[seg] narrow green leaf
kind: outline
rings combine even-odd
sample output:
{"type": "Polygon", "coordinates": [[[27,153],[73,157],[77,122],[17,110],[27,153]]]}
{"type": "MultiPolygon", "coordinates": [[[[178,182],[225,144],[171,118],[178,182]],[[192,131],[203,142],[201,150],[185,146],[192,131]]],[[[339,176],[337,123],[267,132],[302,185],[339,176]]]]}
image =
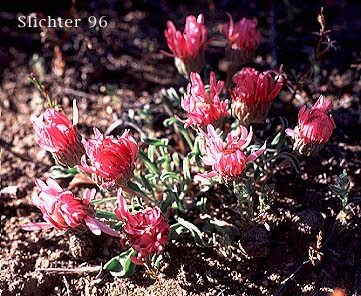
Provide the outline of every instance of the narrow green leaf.
{"type": "Polygon", "coordinates": [[[280,135],[281,137],[282,132],[278,132],[274,138],[271,143],[272,146],[276,146],[274,145],[278,144],[278,143],[280,139],[280,135]]]}
{"type": "Polygon", "coordinates": [[[118,220],[118,219],[115,213],[113,212],[111,212],[103,210],[97,209],[96,212],[96,217],[99,218],[104,218],[108,220],[118,220]]]}
{"type": "Polygon", "coordinates": [[[184,179],[188,182],[190,182],[191,178],[190,165],[190,158],[188,154],[183,160],[183,175],[184,179]]]}
{"type": "Polygon", "coordinates": [[[141,151],[138,152],[138,157],[142,160],[146,167],[152,172],[157,175],[159,175],[161,174],[159,170],[149,158],[141,151]]]}
{"type": "Polygon", "coordinates": [[[167,172],[163,173],[160,177],[161,181],[163,182],[168,179],[176,179],[174,180],[180,181],[181,180],[180,176],[175,173],[171,172],[167,172]]]}
{"type": "Polygon", "coordinates": [[[70,168],[66,168],[62,166],[56,165],[57,166],[52,166],[50,169],[50,177],[54,179],[59,179],[72,177],[76,175],[79,172],[77,168],[76,167],[70,168]]]}
{"type": "Polygon", "coordinates": [[[186,229],[190,231],[191,235],[192,235],[197,246],[204,247],[210,247],[211,245],[203,240],[201,232],[195,225],[181,218],[178,218],[178,223],[186,229]]]}
{"type": "Polygon", "coordinates": [[[168,118],[163,121],[163,125],[166,127],[168,127],[180,121],[178,119],[174,117],[169,117],[171,118],[168,118]]]}
{"type": "Polygon", "coordinates": [[[158,268],[160,264],[163,259],[163,255],[161,254],[154,254],[152,258],[152,266],[153,268],[158,269],[158,268]]]}
{"type": "Polygon", "coordinates": [[[108,271],[109,271],[112,276],[117,277],[121,277],[126,278],[132,275],[134,271],[135,267],[135,264],[130,260],[131,256],[135,256],[137,252],[135,251],[131,248],[130,248],[125,251],[119,255],[114,257],[105,264],[103,268],[108,271]]]}
{"type": "Polygon", "coordinates": [[[138,186],[139,185],[131,181],[128,181],[127,186],[127,187],[136,192],[141,194],[142,196],[147,197],[147,194],[138,186]]]}
{"type": "Polygon", "coordinates": [[[110,198],[106,198],[94,200],[91,201],[91,204],[95,205],[96,204],[100,204],[109,202],[114,201],[118,200],[117,199],[117,197],[108,197],[110,198]]]}
{"type": "Polygon", "coordinates": [[[145,143],[149,145],[158,146],[167,146],[168,144],[168,139],[155,139],[147,138],[143,140],[144,142],[145,143]]]}
{"type": "Polygon", "coordinates": [[[140,176],[144,187],[151,193],[154,198],[155,196],[155,194],[153,188],[149,182],[147,177],[146,177],[141,174],[140,176]]]}
{"type": "Polygon", "coordinates": [[[157,147],[153,146],[149,146],[148,148],[147,155],[148,153],[148,157],[152,163],[153,161],[154,163],[154,158],[155,148],[157,147]]]}

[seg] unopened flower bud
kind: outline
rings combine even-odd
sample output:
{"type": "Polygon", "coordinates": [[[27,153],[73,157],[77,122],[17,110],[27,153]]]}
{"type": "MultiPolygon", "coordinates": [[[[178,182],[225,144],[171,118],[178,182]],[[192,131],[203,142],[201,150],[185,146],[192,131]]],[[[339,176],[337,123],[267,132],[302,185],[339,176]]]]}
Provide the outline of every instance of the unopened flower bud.
{"type": "Polygon", "coordinates": [[[81,156],[86,152],[81,142],[81,138],[75,125],[61,112],[59,112],[54,109],[48,109],[38,117],[32,115],[30,119],[33,125],[35,131],[39,139],[38,143],[41,148],[52,153],[53,156],[57,163],[64,166],[72,167],[80,163],[81,156]]]}
{"type": "Polygon", "coordinates": [[[138,154],[138,146],[134,138],[129,135],[129,130],[127,130],[120,136],[116,139],[111,136],[104,137],[98,129],[94,128],[95,138],[83,142],[90,164],[88,165],[85,154],[81,160],[81,165],[78,167],[85,172],[90,173],[98,185],[105,189],[117,186],[125,186],[132,177],[136,159],[138,154]]]}
{"type": "Polygon", "coordinates": [[[298,125],[294,130],[290,129],[286,129],[286,132],[294,141],[293,149],[299,153],[307,156],[312,155],[317,155],[319,151],[323,148],[323,146],[329,139],[333,131],[336,127],[332,115],[327,114],[333,105],[331,101],[326,102],[323,96],[320,96],[315,105],[310,110],[306,110],[306,106],[303,106],[300,110],[298,116],[298,125]]]}

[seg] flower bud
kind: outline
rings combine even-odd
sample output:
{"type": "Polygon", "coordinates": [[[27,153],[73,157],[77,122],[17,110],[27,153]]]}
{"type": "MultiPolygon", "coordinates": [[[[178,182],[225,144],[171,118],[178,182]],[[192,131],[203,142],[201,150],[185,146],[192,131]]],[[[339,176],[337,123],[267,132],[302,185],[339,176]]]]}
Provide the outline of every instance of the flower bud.
{"type": "Polygon", "coordinates": [[[191,124],[199,127],[208,125],[209,124],[215,124],[224,117],[230,115],[230,111],[228,107],[228,100],[222,101],[220,99],[220,94],[224,85],[223,81],[217,81],[214,72],[211,72],[210,77],[210,92],[206,92],[204,85],[199,74],[192,72],[190,76],[191,80],[187,88],[187,92],[181,101],[181,106],[188,114],[188,119],[184,120],[185,127],[189,127],[191,124]]]}
{"type": "Polygon", "coordinates": [[[261,73],[252,68],[245,68],[234,75],[233,79],[236,85],[230,92],[232,100],[232,114],[235,118],[239,119],[241,124],[247,126],[253,123],[263,123],[267,117],[272,101],[279,93],[283,84],[283,78],[273,71],[266,71],[261,73]],[[272,74],[276,74],[274,78],[272,74]]]}
{"type": "Polygon", "coordinates": [[[207,32],[204,23],[204,18],[201,13],[197,18],[193,15],[187,16],[184,33],[182,33],[176,29],[172,21],[167,21],[167,28],[164,32],[168,46],[175,58],[175,64],[179,73],[188,79],[191,72],[201,72],[205,64],[204,50],[206,46],[207,32]]]}
{"type": "Polygon", "coordinates": [[[111,136],[104,137],[98,129],[94,128],[95,139],[87,140],[89,141],[82,141],[91,165],[88,165],[85,154],[81,160],[81,165],[78,167],[85,172],[92,174],[93,180],[104,189],[117,186],[125,186],[132,177],[136,159],[138,154],[138,146],[134,138],[129,135],[129,130],[126,130],[120,137],[118,136],[116,140],[111,136]]]}
{"type": "Polygon", "coordinates": [[[256,48],[258,47],[261,41],[261,37],[260,33],[256,30],[257,22],[255,18],[252,20],[244,18],[234,25],[234,23],[231,15],[227,13],[230,20],[230,24],[224,24],[221,30],[223,35],[227,38],[228,42],[228,46],[226,48],[226,60],[230,62],[230,67],[237,69],[240,65],[248,63],[252,61],[256,48]]]}
{"type": "Polygon", "coordinates": [[[293,149],[299,153],[305,155],[317,155],[319,151],[323,148],[323,144],[327,142],[332,134],[332,132],[336,127],[332,115],[327,114],[333,105],[331,101],[326,102],[323,96],[320,96],[315,105],[310,110],[306,110],[306,106],[303,106],[300,110],[298,116],[298,125],[294,130],[290,129],[286,129],[286,132],[294,141],[293,149]]]}
{"type": "Polygon", "coordinates": [[[95,211],[90,203],[96,193],[95,189],[86,189],[84,193],[83,199],[79,199],[75,198],[72,192],[63,190],[53,179],[48,178],[45,183],[39,179],[36,179],[35,182],[40,191],[39,195],[34,193],[32,197],[33,204],[40,209],[46,222],[36,223],[28,223],[22,226],[22,229],[27,230],[47,229],[48,228],[54,227],[60,230],[66,230],[70,229],[83,230],[87,227],[96,235],[100,235],[102,231],[110,235],[119,236],[117,232],[95,219],[95,211]]]}
{"type": "Polygon", "coordinates": [[[163,250],[171,230],[168,224],[164,219],[159,208],[157,207],[152,208],[148,207],[141,211],[133,213],[130,213],[127,207],[126,202],[122,194],[121,188],[118,191],[118,206],[115,212],[117,216],[121,221],[125,222],[125,226],[123,228],[126,233],[130,244],[133,249],[138,252],[137,257],[133,256],[131,259],[134,264],[144,264],[147,257],[155,253],[160,254],[163,250]]]}
{"type": "Polygon", "coordinates": [[[80,163],[81,156],[86,152],[81,142],[81,138],[75,126],[64,114],[53,109],[48,109],[38,117],[32,115],[30,119],[33,125],[35,131],[39,139],[38,143],[41,148],[52,153],[53,156],[57,163],[64,166],[72,167],[80,163]]]}
{"type": "Polygon", "coordinates": [[[220,177],[226,183],[241,179],[246,168],[247,163],[253,161],[265,152],[266,144],[264,144],[259,150],[251,152],[247,157],[244,151],[251,141],[253,136],[252,128],[249,134],[245,126],[240,126],[240,129],[234,133],[228,133],[225,143],[222,139],[216,132],[212,125],[208,125],[207,128],[208,133],[201,132],[204,141],[201,146],[201,150],[203,155],[202,159],[204,164],[212,167],[211,171],[205,174],[201,174],[198,176],[206,178],[220,177]]]}

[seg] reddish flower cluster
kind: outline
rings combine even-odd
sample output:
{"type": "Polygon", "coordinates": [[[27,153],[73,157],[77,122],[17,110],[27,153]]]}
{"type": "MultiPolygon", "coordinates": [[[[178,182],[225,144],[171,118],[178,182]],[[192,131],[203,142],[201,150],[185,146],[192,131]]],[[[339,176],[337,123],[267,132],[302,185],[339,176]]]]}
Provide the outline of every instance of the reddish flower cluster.
{"type": "Polygon", "coordinates": [[[257,25],[257,21],[255,18],[252,20],[244,18],[234,25],[233,19],[229,13],[228,15],[230,19],[230,23],[222,25],[222,32],[228,40],[230,44],[232,49],[244,50],[252,52],[258,47],[261,41],[261,37],[260,33],[256,29],[257,25]]]}
{"type": "Polygon", "coordinates": [[[130,244],[134,250],[138,252],[137,257],[133,256],[131,259],[134,264],[144,264],[149,256],[155,253],[159,254],[163,251],[164,247],[168,240],[168,236],[171,230],[168,224],[164,219],[159,208],[158,207],[150,208],[149,207],[141,211],[131,214],[127,208],[126,202],[122,194],[121,188],[118,191],[118,206],[115,212],[118,218],[125,223],[124,229],[127,234],[130,244]]]}
{"type": "Polygon", "coordinates": [[[206,91],[204,85],[199,74],[192,72],[190,76],[191,80],[187,88],[187,94],[182,98],[181,105],[184,110],[188,112],[188,119],[184,121],[186,127],[193,125],[200,127],[210,124],[215,124],[223,117],[230,116],[230,111],[228,107],[228,100],[221,101],[219,96],[224,86],[224,81],[217,81],[214,72],[211,72],[210,77],[210,89],[208,94],[206,91]]]}
{"type": "Polygon", "coordinates": [[[200,72],[205,65],[204,50],[206,46],[207,32],[204,22],[204,18],[201,13],[197,18],[195,16],[191,15],[186,18],[184,33],[178,31],[172,21],[167,21],[167,28],[164,32],[168,45],[175,58],[175,64],[180,74],[184,75],[185,77],[189,77],[190,72],[200,72]]]}
{"type": "Polygon", "coordinates": [[[86,153],[89,158],[91,165],[88,165],[84,154],[81,160],[81,165],[78,167],[83,171],[91,174],[97,183],[99,183],[102,188],[107,189],[116,186],[125,186],[130,178],[133,176],[134,165],[138,152],[138,146],[134,138],[129,135],[129,130],[126,130],[116,141],[113,137],[109,136],[104,137],[98,129],[94,128],[95,139],[91,139],[87,141],[83,141],[86,153]]]}
{"type": "Polygon", "coordinates": [[[254,160],[264,153],[266,145],[265,143],[259,150],[251,152],[248,156],[245,155],[244,150],[251,142],[253,135],[252,129],[249,134],[247,130],[244,126],[241,126],[237,133],[229,133],[224,143],[222,139],[216,132],[212,125],[208,125],[207,128],[208,133],[207,134],[201,131],[204,141],[204,142],[201,148],[203,155],[204,155],[202,159],[205,165],[212,167],[212,171],[205,174],[198,175],[205,178],[211,178],[219,176],[227,183],[241,178],[246,168],[246,164],[254,160]]]}
{"type": "Polygon", "coordinates": [[[255,50],[259,45],[261,41],[261,34],[256,30],[257,22],[255,18],[252,20],[244,18],[239,21],[238,23],[234,24],[232,17],[229,13],[230,24],[224,24],[221,31],[228,41],[229,45],[226,49],[226,59],[230,61],[232,67],[237,68],[239,65],[247,63],[251,61],[254,55],[255,50]]]}
{"type": "Polygon", "coordinates": [[[27,230],[45,229],[54,227],[60,230],[75,229],[81,229],[86,226],[96,235],[100,235],[102,231],[110,235],[119,236],[117,232],[113,230],[109,227],[95,219],[95,212],[90,203],[95,194],[95,190],[86,189],[84,193],[83,199],[79,199],[75,198],[72,192],[63,190],[53,179],[48,178],[45,183],[39,179],[34,180],[41,193],[38,195],[34,193],[32,197],[32,203],[42,211],[45,222],[37,223],[28,223],[22,226],[22,229],[27,230]]]}
{"type": "Polygon", "coordinates": [[[272,100],[277,96],[281,89],[283,84],[283,77],[272,71],[266,71],[261,73],[252,68],[244,68],[235,75],[233,79],[236,85],[230,92],[232,99],[232,114],[244,125],[248,125],[252,123],[263,123],[268,114],[272,100]],[[273,74],[277,75],[274,78],[273,74]]]}
{"type": "Polygon", "coordinates": [[[310,155],[316,155],[318,152],[329,139],[333,130],[336,127],[332,116],[327,114],[333,105],[331,101],[326,102],[323,96],[320,96],[315,105],[310,110],[306,110],[306,106],[303,106],[298,113],[298,126],[294,130],[286,129],[286,133],[294,140],[294,144],[293,149],[297,151],[301,154],[310,155]]]}
{"type": "Polygon", "coordinates": [[[81,157],[85,152],[83,145],[81,143],[80,136],[77,131],[76,127],[64,114],[53,109],[48,109],[38,117],[34,115],[30,118],[35,131],[39,138],[39,146],[43,149],[52,153],[53,156],[58,163],[62,165],[72,167],[79,163],[81,157]]]}

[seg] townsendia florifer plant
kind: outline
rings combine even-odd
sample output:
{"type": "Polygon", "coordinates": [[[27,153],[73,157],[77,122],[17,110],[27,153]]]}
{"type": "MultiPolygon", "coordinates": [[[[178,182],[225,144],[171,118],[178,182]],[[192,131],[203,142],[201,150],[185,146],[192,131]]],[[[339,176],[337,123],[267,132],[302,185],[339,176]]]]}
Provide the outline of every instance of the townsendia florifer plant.
{"type": "MultiPolygon", "coordinates": [[[[99,190],[86,188],[81,199],[70,191],[62,189],[53,178],[48,178],[45,183],[38,178],[35,182],[41,193],[33,195],[33,204],[41,210],[45,222],[24,224],[22,228],[28,230],[43,229],[52,227],[74,234],[89,231],[96,235],[105,234],[117,237],[122,241],[123,250],[120,254],[110,259],[103,267],[114,276],[127,277],[134,273],[136,265],[143,265],[151,278],[157,278],[166,247],[186,231],[192,235],[197,246],[211,248],[217,236],[223,236],[221,241],[229,243],[240,238],[241,225],[255,224],[254,210],[257,206],[254,197],[258,197],[260,209],[264,209],[272,179],[278,172],[292,167],[299,173],[299,164],[286,137],[286,132],[294,140],[293,150],[308,155],[318,151],[329,139],[335,126],[332,117],[327,114],[332,105],[321,97],[310,111],[303,106],[299,114],[298,126],[293,130],[287,129],[287,122],[282,118],[273,136],[261,139],[256,137],[267,118],[271,103],[280,92],[283,85],[282,74],[271,71],[260,72],[252,68],[238,69],[233,78],[235,85],[226,88],[213,70],[202,78],[201,72],[205,62],[204,54],[207,44],[207,32],[203,16],[187,16],[184,33],[177,31],[173,23],[169,20],[165,34],[168,45],[174,56],[179,72],[190,79],[187,89],[179,94],[173,89],[162,92],[168,118],[164,122],[163,137],[156,139],[154,131],[150,130],[149,112],[141,112],[139,121],[135,120],[135,116],[129,116],[129,122],[139,134],[126,130],[119,134],[105,135],[94,126],[94,138],[82,137],[77,130],[78,112],[74,103],[73,123],[50,97],[41,83],[34,76],[30,77],[50,105],[39,117],[32,115],[31,120],[41,148],[51,152],[57,165],[50,170],[54,178],[74,177],[73,185],[83,180],[85,184],[97,186],[99,190]],[[239,220],[223,222],[209,210],[214,195],[222,204],[238,205],[239,220]],[[225,229],[225,225],[231,225],[232,233],[225,229]]],[[[250,59],[262,39],[256,28],[256,20],[242,20],[235,25],[230,16],[230,24],[223,26],[223,32],[228,40],[227,46],[241,55],[243,50],[250,59]]]]}

